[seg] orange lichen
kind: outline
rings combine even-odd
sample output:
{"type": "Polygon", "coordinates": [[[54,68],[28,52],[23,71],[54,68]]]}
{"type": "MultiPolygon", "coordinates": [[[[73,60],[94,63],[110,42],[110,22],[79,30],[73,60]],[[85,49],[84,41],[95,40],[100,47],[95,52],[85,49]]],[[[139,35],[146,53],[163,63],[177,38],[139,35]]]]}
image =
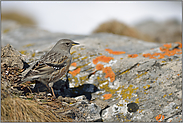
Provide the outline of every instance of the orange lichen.
{"type": "Polygon", "coordinates": [[[162,47],[160,47],[160,51],[164,52],[168,52],[169,50],[169,49],[162,47]]]}
{"type": "Polygon", "coordinates": [[[102,70],[104,67],[105,66],[101,64],[97,64],[96,66],[96,70],[102,70]]]}
{"type": "Polygon", "coordinates": [[[106,100],[111,98],[112,96],[112,94],[107,94],[103,95],[104,99],[106,99],[106,100]]]}
{"type": "Polygon", "coordinates": [[[151,55],[153,56],[157,56],[161,54],[162,53],[156,53],[156,52],[151,55]]]}
{"type": "MultiPolygon", "coordinates": [[[[159,56],[158,59],[162,59],[166,56],[171,57],[169,56],[174,56],[176,54],[182,54],[182,50],[177,48],[175,48],[171,50],[169,48],[173,47],[172,46],[171,44],[164,44],[163,47],[161,47],[159,48],[162,53],[156,53],[156,52],[152,54],[148,53],[147,54],[143,54],[143,57],[149,57],[151,59],[156,59],[157,57],[158,56],[159,56]]],[[[180,46],[181,48],[181,43],[179,42],[177,42],[180,46]]]]}
{"type": "Polygon", "coordinates": [[[149,58],[150,59],[156,59],[156,56],[155,58],[152,54],[149,58]]]}
{"type": "Polygon", "coordinates": [[[145,54],[143,54],[143,57],[150,57],[152,55],[149,53],[145,54]]]}
{"type": "Polygon", "coordinates": [[[133,58],[135,58],[139,55],[137,54],[129,54],[128,57],[133,58]]]}
{"type": "Polygon", "coordinates": [[[102,72],[106,74],[105,78],[108,78],[109,77],[111,82],[113,82],[115,79],[115,73],[113,72],[111,67],[106,67],[102,70],[104,71],[102,72]]]}
{"type": "Polygon", "coordinates": [[[158,114],[160,115],[158,115],[155,117],[158,122],[160,122],[165,118],[164,115],[158,114]],[[161,120],[160,121],[160,119],[161,119],[161,120]]]}
{"type": "Polygon", "coordinates": [[[161,118],[161,114],[160,114],[156,116],[156,119],[157,121],[161,118]]]}
{"type": "Polygon", "coordinates": [[[110,49],[106,49],[104,50],[110,53],[112,53],[114,51],[110,49]]]}
{"type": "Polygon", "coordinates": [[[165,118],[163,114],[162,116],[162,120],[165,118]]]}
{"type": "Polygon", "coordinates": [[[100,61],[103,62],[107,63],[111,60],[115,58],[111,57],[103,56],[98,56],[100,57],[95,57],[97,58],[93,59],[93,63],[96,64],[100,61]]]}
{"type": "Polygon", "coordinates": [[[75,69],[74,71],[70,71],[68,72],[74,76],[76,76],[79,72],[80,74],[80,68],[75,69]]]}
{"type": "Polygon", "coordinates": [[[114,51],[110,49],[106,49],[104,50],[111,54],[116,55],[125,54],[127,52],[123,51],[114,51]]]}
{"type": "Polygon", "coordinates": [[[179,46],[178,47],[182,49],[182,43],[180,42],[175,42],[179,44],[179,46]]]}
{"type": "Polygon", "coordinates": [[[164,44],[163,46],[167,48],[171,48],[173,46],[170,44],[164,44]]]}
{"type": "Polygon", "coordinates": [[[76,64],[75,62],[70,65],[76,67],[77,66],[77,62],[76,64]]]}
{"type": "Polygon", "coordinates": [[[159,54],[161,55],[157,58],[159,59],[163,59],[165,57],[164,54],[159,54]]]}

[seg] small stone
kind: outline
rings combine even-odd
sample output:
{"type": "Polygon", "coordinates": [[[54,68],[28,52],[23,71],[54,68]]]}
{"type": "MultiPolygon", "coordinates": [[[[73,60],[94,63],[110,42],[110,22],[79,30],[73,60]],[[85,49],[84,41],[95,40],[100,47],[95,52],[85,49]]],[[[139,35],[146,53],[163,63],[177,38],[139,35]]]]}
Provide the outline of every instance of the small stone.
{"type": "Polygon", "coordinates": [[[106,102],[102,100],[98,99],[93,102],[102,109],[102,110],[109,106],[107,102],[106,102]]]}
{"type": "Polygon", "coordinates": [[[128,110],[131,114],[131,112],[136,112],[139,108],[140,107],[136,104],[138,103],[131,102],[133,103],[129,103],[127,104],[128,110]]]}
{"type": "Polygon", "coordinates": [[[84,95],[82,95],[74,98],[78,101],[86,100],[86,96],[84,95]]]}

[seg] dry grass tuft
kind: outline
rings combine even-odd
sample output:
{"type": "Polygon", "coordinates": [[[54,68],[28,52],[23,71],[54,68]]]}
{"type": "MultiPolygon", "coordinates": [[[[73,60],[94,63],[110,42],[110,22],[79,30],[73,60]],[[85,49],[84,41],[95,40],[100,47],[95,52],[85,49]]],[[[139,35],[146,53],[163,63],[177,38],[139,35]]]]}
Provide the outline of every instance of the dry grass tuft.
{"type": "Polygon", "coordinates": [[[22,25],[31,25],[29,26],[33,25],[36,25],[36,23],[34,19],[28,16],[23,15],[17,12],[4,12],[6,13],[2,13],[1,16],[1,20],[13,20],[22,25]]]}
{"type": "Polygon", "coordinates": [[[144,35],[140,33],[135,29],[131,27],[130,27],[123,23],[116,20],[111,20],[106,22],[105,22],[99,25],[93,32],[93,33],[97,33],[104,32],[116,34],[121,35],[127,36],[135,38],[140,39],[147,41],[153,41],[152,38],[148,37],[150,36],[144,35]]]}
{"type": "Polygon", "coordinates": [[[70,119],[59,116],[51,110],[48,109],[32,100],[25,100],[18,98],[11,98],[10,96],[2,100],[1,101],[1,121],[4,122],[40,122],[70,122],[74,120],[70,119]]]}

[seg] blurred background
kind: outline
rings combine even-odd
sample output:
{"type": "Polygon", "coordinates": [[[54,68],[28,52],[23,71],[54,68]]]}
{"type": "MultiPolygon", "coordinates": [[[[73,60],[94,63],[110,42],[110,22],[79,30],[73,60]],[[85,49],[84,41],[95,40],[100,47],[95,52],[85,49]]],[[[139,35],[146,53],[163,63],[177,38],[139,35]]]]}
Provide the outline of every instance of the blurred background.
{"type": "Polygon", "coordinates": [[[1,20],[4,21],[11,20],[15,21],[19,24],[25,26],[29,26],[39,28],[53,32],[65,33],[69,34],[82,35],[88,35],[93,33],[97,33],[104,32],[111,33],[119,35],[123,35],[147,41],[154,42],[164,43],[169,42],[182,42],[182,5],[180,1],[121,1],[101,1],[103,2],[95,1],[52,1],[54,2],[46,1],[1,1],[1,20]]]}

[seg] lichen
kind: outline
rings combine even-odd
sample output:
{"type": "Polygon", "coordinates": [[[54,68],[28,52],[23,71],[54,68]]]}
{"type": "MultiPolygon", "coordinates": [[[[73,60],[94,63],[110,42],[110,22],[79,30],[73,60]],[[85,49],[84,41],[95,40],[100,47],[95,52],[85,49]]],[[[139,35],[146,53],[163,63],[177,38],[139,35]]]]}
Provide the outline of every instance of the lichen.
{"type": "Polygon", "coordinates": [[[69,71],[70,74],[72,74],[72,76],[75,76],[80,73],[80,68],[78,68],[72,71],[69,71]]]}
{"type": "Polygon", "coordinates": [[[135,58],[139,55],[137,54],[128,54],[128,57],[133,58],[135,58]]]}
{"type": "Polygon", "coordinates": [[[102,62],[109,63],[110,60],[115,59],[112,57],[102,56],[98,56],[100,57],[95,57],[97,58],[93,59],[93,63],[96,64],[100,61],[102,62]]]}
{"type": "Polygon", "coordinates": [[[123,51],[114,51],[110,49],[106,49],[104,50],[111,54],[116,55],[125,54],[127,52],[123,51]]]}
{"type": "Polygon", "coordinates": [[[112,94],[104,94],[103,96],[105,100],[107,100],[111,98],[112,96],[112,94]]]}

